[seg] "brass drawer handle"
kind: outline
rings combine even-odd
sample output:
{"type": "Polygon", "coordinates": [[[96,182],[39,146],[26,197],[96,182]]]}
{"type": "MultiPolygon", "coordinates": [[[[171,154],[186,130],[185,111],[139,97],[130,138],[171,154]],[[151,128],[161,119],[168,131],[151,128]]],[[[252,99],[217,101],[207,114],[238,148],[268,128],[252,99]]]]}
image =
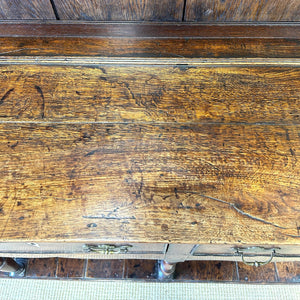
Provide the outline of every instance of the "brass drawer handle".
{"type": "Polygon", "coordinates": [[[101,244],[99,245],[84,245],[84,247],[83,247],[86,252],[92,252],[104,254],[125,254],[129,251],[127,250],[133,246],[129,245],[120,245],[120,246],[105,244],[101,244]]]}
{"type": "Polygon", "coordinates": [[[274,250],[271,254],[270,258],[266,261],[262,262],[255,261],[253,262],[249,262],[245,261],[244,256],[244,255],[242,252],[241,255],[243,263],[247,264],[246,265],[258,267],[261,266],[263,266],[269,263],[273,260],[274,254],[274,250]]]}
{"type": "MultiPolygon", "coordinates": [[[[258,267],[261,266],[263,266],[271,262],[272,261],[275,254],[275,249],[269,249],[272,250],[271,253],[270,258],[267,260],[262,262],[260,261],[256,261],[250,262],[245,260],[244,253],[241,249],[237,249],[237,254],[241,256],[242,260],[242,262],[246,264],[246,265],[258,267]]],[[[260,249],[260,247],[252,247],[248,249],[256,249],[254,248],[260,249]]]]}

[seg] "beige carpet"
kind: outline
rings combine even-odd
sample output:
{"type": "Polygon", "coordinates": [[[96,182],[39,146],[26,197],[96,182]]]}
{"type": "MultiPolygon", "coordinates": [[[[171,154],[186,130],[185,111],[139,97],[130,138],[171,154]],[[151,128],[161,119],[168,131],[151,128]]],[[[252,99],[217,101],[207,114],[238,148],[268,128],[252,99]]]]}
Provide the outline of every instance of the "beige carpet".
{"type": "Polygon", "coordinates": [[[214,299],[252,299],[256,300],[263,299],[277,299],[282,300],[287,299],[300,300],[300,285],[283,285],[279,284],[273,285],[269,285],[209,283],[173,283],[125,281],[111,281],[107,280],[83,281],[52,280],[32,279],[0,279],[0,299],[11,300],[15,299],[22,300],[41,300],[62,299],[66,300],[70,299],[74,300],[81,299],[122,299],[161,300],[168,299],[172,300],[177,299],[203,299],[207,300],[214,299]]]}

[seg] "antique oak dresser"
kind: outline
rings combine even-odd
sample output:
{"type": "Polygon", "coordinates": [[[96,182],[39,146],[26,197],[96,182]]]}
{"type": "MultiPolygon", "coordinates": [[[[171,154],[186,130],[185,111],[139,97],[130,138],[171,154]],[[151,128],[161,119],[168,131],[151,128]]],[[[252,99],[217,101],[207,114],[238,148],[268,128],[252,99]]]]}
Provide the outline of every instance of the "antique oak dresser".
{"type": "Polygon", "coordinates": [[[45,257],[96,258],[133,258],[161,260],[162,278],[171,276],[176,262],[187,260],[235,260],[258,266],[273,261],[300,261],[300,47],[300,1],[200,0],[118,0],[18,1],[0,0],[0,258],[0,270],[19,269],[10,258],[45,257]]]}

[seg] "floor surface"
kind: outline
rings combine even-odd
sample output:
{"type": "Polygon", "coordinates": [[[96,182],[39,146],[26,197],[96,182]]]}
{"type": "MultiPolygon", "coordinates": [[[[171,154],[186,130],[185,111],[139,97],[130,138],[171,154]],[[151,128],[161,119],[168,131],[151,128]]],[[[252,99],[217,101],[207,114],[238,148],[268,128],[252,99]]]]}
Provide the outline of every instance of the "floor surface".
{"type": "MultiPolygon", "coordinates": [[[[57,279],[64,278],[81,280],[98,279],[128,279],[149,280],[153,281],[157,280],[157,275],[158,265],[157,261],[147,260],[86,260],[58,258],[42,258],[37,259],[29,259],[28,262],[25,275],[26,278],[38,278],[57,279]]],[[[174,281],[195,281],[218,282],[239,282],[243,283],[247,282],[258,283],[300,283],[300,262],[282,263],[271,263],[267,265],[259,267],[251,267],[242,263],[238,263],[225,261],[188,261],[186,262],[177,264],[174,281]]],[[[0,273],[0,277],[9,277],[8,273],[0,273]]]]}

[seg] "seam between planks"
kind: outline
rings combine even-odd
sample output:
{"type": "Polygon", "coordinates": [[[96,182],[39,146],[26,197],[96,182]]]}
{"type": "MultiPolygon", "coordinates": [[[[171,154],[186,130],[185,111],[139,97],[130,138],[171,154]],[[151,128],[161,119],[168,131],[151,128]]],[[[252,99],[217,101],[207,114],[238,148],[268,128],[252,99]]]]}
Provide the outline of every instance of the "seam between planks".
{"type": "Polygon", "coordinates": [[[17,65],[24,65],[28,64],[39,65],[58,65],[75,66],[104,65],[153,65],[174,66],[178,65],[187,67],[192,66],[202,67],[217,66],[227,66],[231,67],[236,66],[293,66],[300,66],[300,58],[227,58],[182,58],[131,58],[117,57],[113,58],[107,57],[63,57],[31,56],[25,57],[14,57],[0,56],[0,65],[6,65],[10,64],[17,65]]]}

